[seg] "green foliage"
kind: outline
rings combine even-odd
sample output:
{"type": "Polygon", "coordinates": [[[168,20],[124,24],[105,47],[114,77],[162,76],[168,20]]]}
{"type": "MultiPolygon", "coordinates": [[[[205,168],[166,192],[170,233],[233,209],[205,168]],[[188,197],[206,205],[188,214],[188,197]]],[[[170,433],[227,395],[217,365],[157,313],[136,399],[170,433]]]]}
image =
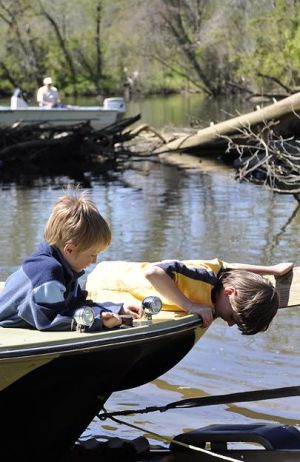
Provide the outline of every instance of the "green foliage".
{"type": "MultiPolygon", "coordinates": [[[[298,84],[300,59],[300,30],[299,26],[300,12],[300,6],[298,2],[281,0],[273,3],[273,7],[265,10],[263,16],[259,10],[248,22],[246,31],[249,38],[250,45],[249,49],[239,55],[240,61],[239,71],[240,75],[247,75],[248,80],[255,82],[259,73],[273,77],[279,80],[286,85],[292,87],[296,84],[298,84]]],[[[272,90],[274,87],[274,81],[263,79],[263,81],[259,81],[265,89],[272,90]]]]}
{"type": "MultiPolygon", "coordinates": [[[[76,82],[76,86],[78,94],[85,95],[94,95],[95,93],[95,87],[94,83],[87,79],[82,76],[79,77],[76,82]]],[[[64,95],[69,96],[73,95],[74,91],[74,87],[73,83],[67,83],[64,86],[60,85],[62,86],[57,85],[62,89],[61,94],[63,91],[64,95]]]]}
{"type": "Polygon", "coordinates": [[[125,74],[138,73],[137,90],[143,93],[155,93],[180,91],[184,89],[200,89],[214,95],[232,91],[232,83],[246,84],[254,90],[274,88],[274,80],[258,77],[258,72],[277,79],[288,86],[299,85],[300,53],[300,2],[293,0],[279,0],[272,2],[268,0],[178,0],[153,0],[149,3],[142,0],[52,0],[50,4],[45,0],[1,0],[0,5],[0,74],[1,90],[10,92],[17,85],[33,95],[45,75],[51,75],[60,91],[67,95],[76,94],[110,94],[123,92],[125,74]]]}

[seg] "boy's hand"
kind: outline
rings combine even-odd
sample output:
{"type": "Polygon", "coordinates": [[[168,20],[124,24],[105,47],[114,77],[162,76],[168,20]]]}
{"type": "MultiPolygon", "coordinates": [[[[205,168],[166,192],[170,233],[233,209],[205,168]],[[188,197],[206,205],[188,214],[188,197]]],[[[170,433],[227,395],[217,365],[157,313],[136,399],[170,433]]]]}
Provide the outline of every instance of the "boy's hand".
{"type": "Polygon", "coordinates": [[[204,305],[196,304],[191,304],[188,311],[191,313],[199,315],[202,318],[203,322],[203,327],[207,327],[213,322],[214,318],[214,309],[210,307],[204,305]]]}
{"type": "Polygon", "coordinates": [[[111,312],[102,312],[101,316],[103,324],[105,327],[110,328],[116,327],[121,325],[122,322],[120,317],[116,314],[111,312]]]}
{"type": "Polygon", "coordinates": [[[124,304],[122,310],[121,308],[120,314],[122,314],[131,315],[134,319],[141,318],[143,314],[143,309],[141,305],[140,306],[129,304],[124,304]]]}
{"type": "Polygon", "coordinates": [[[294,264],[295,263],[289,262],[285,262],[283,263],[278,263],[280,264],[273,265],[274,271],[274,276],[282,276],[285,274],[286,274],[293,268],[294,264]]]}

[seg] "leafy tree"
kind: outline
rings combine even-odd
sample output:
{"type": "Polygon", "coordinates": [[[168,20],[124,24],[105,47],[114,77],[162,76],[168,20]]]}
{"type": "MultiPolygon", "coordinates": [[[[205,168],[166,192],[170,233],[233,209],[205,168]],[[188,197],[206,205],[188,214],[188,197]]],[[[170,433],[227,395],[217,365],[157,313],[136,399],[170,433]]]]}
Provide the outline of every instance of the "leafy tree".
{"type": "Polygon", "coordinates": [[[296,0],[278,0],[273,2],[255,2],[255,7],[247,24],[246,34],[249,40],[250,45],[240,57],[240,66],[239,70],[240,74],[246,74],[249,80],[253,82],[258,81],[257,76],[263,76],[263,81],[260,81],[264,87],[270,90],[274,88],[274,81],[282,82],[285,89],[299,84],[300,48],[300,3],[296,0]]]}

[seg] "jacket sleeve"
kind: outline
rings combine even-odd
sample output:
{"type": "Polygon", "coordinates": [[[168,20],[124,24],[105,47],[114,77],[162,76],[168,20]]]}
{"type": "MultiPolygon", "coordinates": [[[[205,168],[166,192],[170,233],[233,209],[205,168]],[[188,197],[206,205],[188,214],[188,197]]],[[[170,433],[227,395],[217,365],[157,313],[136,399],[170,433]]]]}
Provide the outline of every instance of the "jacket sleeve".
{"type": "Polygon", "coordinates": [[[201,281],[210,284],[215,285],[218,283],[218,279],[214,271],[204,267],[199,266],[189,265],[184,262],[176,260],[166,260],[161,262],[154,264],[164,270],[175,282],[175,284],[178,279],[178,277],[182,276],[191,280],[196,281],[201,281]]]}
{"type": "Polygon", "coordinates": [[[72,319],[72,313],[67,309],[67,305],[64,296],[66,289],[64,285],[57,281],[51,281],[43,283],[29,292],[23,302],[19,305],[18,312],[19,317],[31,326],[39,330],[52,330],[63,331],[71,329],[72,319]]]}
{"type": "Polygon", "coordinates": [[[118,314],[120,313],[123,307],[124,303],[115,303],[107,301],[108,302],[94,302],[93,300],[87,299],[86,298],[88,294],[89,293],[85,290],[81,290],[81,300],[84,300],[83,304],[86,306],[95,307],[100,309],[103,311],[109,311],[118,314]]]}
{"type": "MultiPolygon", "coordinates": [[[[42,331],[67,331],[71,330],[73,322],[73,317],[75,310],[86,306],[90,306],[89,301],[85,300],[85,294],[82,290],[82,296],[69,301],[65,300],[64,296],[66,289],[64,285],[57,281],[51,281],[41,285],[33,290],[28,296],[24,303],[19,306],[19,315],[26,323],[35,328],[42,331]]],[[[92,330],[98,330],[102,328],[101,315],[102,311],[114,311],[110,309],[113,308],[117,311],[121,309],[122,305],[108,304],[95,305],[95,326],[92,330]]]]}
{"type": "Polygon", "coordinates": [[[176,279],[176,274],[180,274],[187,277],[191,279],[196,279],[205,280],[207,276],[212,273],[205,268],[201,267],[189,266],[185,263],[181,261],[177,260],[167,260],[154,264],[164,270],[172,279],[176,279]]]}

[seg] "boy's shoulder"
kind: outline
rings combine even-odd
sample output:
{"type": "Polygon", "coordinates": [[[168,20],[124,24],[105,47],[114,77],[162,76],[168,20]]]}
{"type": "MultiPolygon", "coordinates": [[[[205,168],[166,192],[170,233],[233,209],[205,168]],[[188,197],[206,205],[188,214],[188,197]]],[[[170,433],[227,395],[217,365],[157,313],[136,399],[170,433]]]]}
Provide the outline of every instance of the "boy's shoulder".
{"type": "Polygon", "coordinates": [[[205,260],[184,260],[183,262],[186,266],[194,268],[204,269],[208,271],[213,271],[214,273],[218,273],[222,268],[226,268],[227,267],[227,263],[217,258],[213,258],[215,259],[205,260]]]}
{"type": "Polygon", "coordinates": [[[64,280],[64,270],[63,265],[53,254],[49,253],[43,253],[38,251],[26,258],[22,264],[22,268],[23,270],[34,285],[55,280],[60,281],[64,280]]]}

